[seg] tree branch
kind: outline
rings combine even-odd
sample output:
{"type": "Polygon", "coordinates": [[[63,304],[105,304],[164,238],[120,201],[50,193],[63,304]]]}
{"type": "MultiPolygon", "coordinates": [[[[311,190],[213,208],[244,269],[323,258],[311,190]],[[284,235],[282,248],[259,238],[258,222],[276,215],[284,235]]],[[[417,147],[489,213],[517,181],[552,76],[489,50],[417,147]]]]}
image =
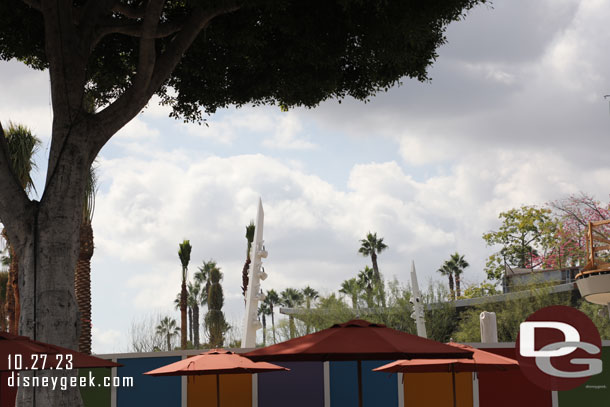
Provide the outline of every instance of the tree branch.
{"type": "Polygon", "coordinates": [[[41,11],[41,5],[40,0],[23,0],[21,1],[30,7],[39,11],[41,11]]]}
{"type": "Polygon", "coordinates": [[[112,11],[120,14],[128,18],[135,19],[141,19],[145,17],[146,13],[146,7],[140,6],[141,7],[136,7],[128,5],[119,2],[113,6],[112,11]]]}
{"type": "MultiPolygon", "coordinates": [[[[98,42],[90,39],[94,36],[95,28],[99,20],[105,15],[109,13],[118,0],[96,0],[94,1],[88,1],[82,9],[78,12],[77,21],[78,25],[83,28],[83,35],[86,41],[91,42],[98,42]]],[[[94,47],[90,47],[91,50],[94,47]]]]}
{"type": "MultiPolygon", "coordinates": [[[[116,22],[103,25],[98,29],[98,34],[95,42],[96,44],[104,37],[110,34],[116,33],[117,34],[122,34],[134,37],[141,37],[142,35],[143,25],[140,23],[136,23],[129,21],[123,22],[116,22]]],[[[158,25],[156,32],[151,36],[154,38],[163,38],[174,34],[183,28],[183,23],[173,22],[175,23],[166,23],[158,25]]]]}
{"type": "MultiPolygon", "coordinates": [[[[136,83],[114,102],[97,114],[96,120],[100,127],[105,128],[104,136],[100,135],[95,144],[93,153],[97,153],[113,135],[117,131],[133,118],[137,113],[141,111],[152,96],[162,85],[166,81],[180,61],[183,56],[200,32],[204,28],[217,16],[230,13],[239,9],[239,4],[227,7],[208,10],[198,8],[193,10],[183,25],[182,29],[174,36],[165,52],[156,61],[148,85],[145,89],[139,87],[144,82],[136,83]]],[[[144,66],[142,57],[147,58],[146,52],[142,53],[141,48],[139,65],[144,67],[147,72],[150,67],[144,66]]],[[[156,31],[149,30],[150,40],[154,46],[154,40],[153,36],[156,31]]]]}

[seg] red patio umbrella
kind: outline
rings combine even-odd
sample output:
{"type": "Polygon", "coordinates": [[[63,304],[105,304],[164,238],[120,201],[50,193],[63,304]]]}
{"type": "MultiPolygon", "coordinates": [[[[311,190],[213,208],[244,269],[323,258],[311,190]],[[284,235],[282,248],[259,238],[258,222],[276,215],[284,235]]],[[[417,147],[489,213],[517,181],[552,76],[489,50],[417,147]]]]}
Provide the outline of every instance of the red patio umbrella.
{"type": "Polygon", "coordinates": [[[431,359],[466,358],[471,358],[472,351],[448,345],[414,335],[389,328],[382,324],[376,324],[361,320],[354,320],[341,324],[337,324],[324,330],[246,353],[243,355],[256,361],[357,361],[358,373],[358,389],[359,405],[362,407],[362,385],[361,360],[402,359],[425,358],[431,359]]]}
{"type": "Polygon", "coordinates": [[[118,367],[123,365],[108,360],[89,355],[70,349],[30,339],[29,337],[16,335],[4,332],[0,332],[0,372],[20,370],[46,370],[76,368],[113,367],[118,367]]]}
{"type": "Polygon", "coordinates": [[[466,345],[450,342],[448,345],[461,349],[473,351],[472,359],[448,359],[444,360],[434,359],[426,359],[398,360],[372,370],[379,372],[402,373],[413,373],[452,372],[452,377],[453,405],[456,406],[455,373],[464,372],[477,372],[519,369],[519,363],[515,360],[488,352],[466,345]]]}
{"type": "Polygon", "coordinates": [[[195,356],[155,369],[143,374],[154,376],[171,376],[194,375],[216,375],[217,401],[217,406],[220,407],[220,374],[258,373],[287,370],[287,368],[264,362],[254,362],[240,355],[230,351],[222,349],[214,349],[195,356]]]}

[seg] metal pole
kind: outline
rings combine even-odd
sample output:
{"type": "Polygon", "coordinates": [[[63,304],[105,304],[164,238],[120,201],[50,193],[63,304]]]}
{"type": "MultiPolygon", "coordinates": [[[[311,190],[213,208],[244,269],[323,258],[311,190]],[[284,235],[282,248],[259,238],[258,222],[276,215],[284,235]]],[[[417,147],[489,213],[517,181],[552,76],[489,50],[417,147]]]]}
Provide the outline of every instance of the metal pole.
{"type": "Polygon", "coordinates": [[[217,378],[216,382],[217,396],[217,407],[220,407],[220,384],[219,386],[220,375],[218,374],[216,374],[216,378],[217,378]]]}
{"type": "Polygon", "coordinates": [[[453,398],[453,407],[457,407],[456,397],[456,393],[455,374],[455,366],[456,365],[452,364],[452,380],[453,398]]]}

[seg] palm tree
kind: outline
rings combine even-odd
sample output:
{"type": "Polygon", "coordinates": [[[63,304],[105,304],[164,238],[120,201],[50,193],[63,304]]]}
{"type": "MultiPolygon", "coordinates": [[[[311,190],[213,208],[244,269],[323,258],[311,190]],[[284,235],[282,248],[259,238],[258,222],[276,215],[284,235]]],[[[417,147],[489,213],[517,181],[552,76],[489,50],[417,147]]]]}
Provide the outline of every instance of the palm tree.
{"type": "Polygon", "coordinates": [[[268,303],[264,301],[260,303],[258,310],[258,314],[261,318],[261,320],[263,328],[263,347],[266,346],[266,315],[270,315],[271,311],[268,303]]]}
{"type": "Polygon", "coordinates": [[[451,269],[455,278],[455,285],[457,297],[461,297],[461,290],[460,286],[461,282],[461,277],[460,277],[463,272],[465,268],[469,267],[469,263],[464,259],[464,255],[460,255],[457,251],[456,253],[452,254],[450,258],[447,262],[448,265],[451,269]]]}
{"type": "Polygon", "coordinates": [[[272,289],[267,291],[267,294],[264,301],[268,306],[270,311],[272,326],[273,339],[274,343],[277,343],[276,336],[274,321],[274,308],[276,305],[280,305],[281,302],[278,293],[272,289]]]}
{"type": "Polygon", "coordinates": [[[167,316],[161,320],[159,324],[156,328],[156,333],[161,336],[165,337],[167,342],[167,351],[171,351],[171,341],[172,337],[178,335],[180,331],[175,320],[167,316]]]}
{"type": "MultiPolygon", "coordinates": [[[[31,172],[36,166],[33,157],[41,143],[39,139],[31,133],[27,127],[9,122],[9,126],[4,134],[12,171],[14,175],[26,192],[35,191],[34,183],[31,177],[31,172]]],[[[7,292],[6,311],[8,315],[9,322],[9,333],[18,334],[18,330],[20,310],[20,303],[18,277],[19,271],[18,258],[13,248],[10,243],[4,229],[2,233],[9,246],[9,251],[11,262],[9,269],[9,276],[7,284],[7,292]]]]}
{"type": "Polygon", "coordinates": [[[249,280],[249,268],[251,261],[250,257],[251,247],[254,239],[255,229],[255,225],[252,220],[246,228],[246,232],[245,236],[247,240],[247,251],[246,260],[242,272],[242,291],[244,298],[244,302],[246,302],[246,294],[248,286],[249,280]]]}
{"type": "MultiPolygon", "coordinates": [[[[287,288],[280,293],[280,301],[283,306],[290,308],[295,308],[303,304],[304,299],[303,295],[299,290],[292,288],[287,288]]],[[[291,315],[289,315],[289,330],[291,339],[295,337],[295,333],[296,329],[294,322],[294,317],[291,315]]]]}
{"type": "Polygon", "coordinates": [[[382,305],[385,309],[386,304],[385,301],[385,291],[382,286],[382,281],[377,262],[377,255],[389,247],[383,243],[383,238],[377,238],[376,233],[367,232],[368,233],[365,239],[360,240],[361,246],[358,251],[360,253],[366,257],[370,256],[371,258],[374,274],[376,284],[379,285],[382,305]]]}
{"type": "Polygon", "coordinates": [[[91,260],[94,250],[94,239],[92,225],[92,221],[95,205],[95,195],[97,191],[97,176],[95,167],[91,166],[89,172],[84,198],[81,224],[79,234],[79,253],[74,275],[75,291],[75,295],[81,319],[81,325],[79,339],[79,351],[91,355],[91,260]]]}
{"type": "Polygon", "coordinates": [[[454,286],[453,269],[450,266],[447,261],[437,270],[437,271],[443,275],[448,277],[450,293],[450,297],[452,301],[455,297],[454,286]]]}
{"type": "Polygon", "coordinates": [[[361,289],[365,291],[367,307],[372,309],[374,306],[373,297],[375,289],[377,285],[374,270],[367,266],[358,273],[358,278],[357,282],[361,289]]]}
{"type": "MultiPolygon", "coordinates": [[[[210,278],[211,270],[217,267],[216,261],[210,260],[208,261],[203,261],[201,266],[198,267],[198,271],[194,275],[194,279],[200,286],[199,304],[202,308],[204,306],[207,308],[209,290],[210,288],[210,278]]],[[[207,331],[207,327],[205,325],[205,318],[202,318],[201,324],[204,331],[207,331]]],[[[200,315],[203,315],[203,311],[200,310],[200,315]]]]}
{"type": "Polygon", "coordinates": [[[186,286],[188,265],[190,261],[190,256],[192,247],[190,244],[189,240],[184,240],[179,246],[178,255],[180,259],[182,267],[182,273],[181,296],[180,304],[181,320],[181,325],[180,329],[181,333],[181,348],[186,350],[187,344],[187,290],[186,286]]]}
{"type": "Polygon", "coordinates": [[[351,298],[353,309],[356,310],[358,309],[358,303],[359,295],[361,291],[361,288],[356,278],[352,278],[344,281],[341,285],[339,292],[348,296],[351,298]]]}
{"type": "MultiPolygon", "coordinates": [[[[311,309],[311,305],[312,301],[315,301],[319,296],[319,295],[318,291],[314,289],[309,286],[306,286],[302,291],[303,296],[305,300],[307,310],[311,309]]],[[[308,322],[306,325],[306,334],[310,334],[310,326],[308,322]]]]}

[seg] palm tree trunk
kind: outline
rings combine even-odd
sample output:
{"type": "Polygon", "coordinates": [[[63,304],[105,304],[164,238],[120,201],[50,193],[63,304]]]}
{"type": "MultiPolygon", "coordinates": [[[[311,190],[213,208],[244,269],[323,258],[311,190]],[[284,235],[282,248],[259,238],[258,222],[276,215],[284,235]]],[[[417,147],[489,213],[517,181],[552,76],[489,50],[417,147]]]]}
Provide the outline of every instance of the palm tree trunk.
{"type": "Polygon", "coordinates": [[[295,330],[296,330],[293,316],[291,315],[289,315],[289,329],[290,339],[291,339],[295,337],[295,330]]]}
{"type": "Polygon", "coordinates": [[[189,336],[189,340],[193,345],[194,341],[194,337],[193,322],[193,308],[192,306],[188,306],[188,326],[189,336]]]}
{"type": "Polygon", "coordinates": [[[187,348],[187,295],[186,282],[183,277],[181,288],[180,308],[181,314],[181,347],[183,350],[187,348]]]}
{"type": "Polygon", "coordinates": [[[193,307],[193,321],[192,325],[194,333],[194,344],[195,348],[199,348],[199,343],[200,339],[199,334],[199,306],[200,305],[196,304],[193,307]]]}
{"type": "Polygon", "coordinates": [[[273,338],[274,344],[277,343],[276,336],[276,334],[274,322],[274,309],[272,305],[271,308],[271,314],[272,328],[273,338]]]}
{"type": "Polygon", "coordinates": [[[167,351],[171,351],[171,334],[168,330],[167,337],[167,351]]]}
{"type": "Polygon", "coordinates": [[[459,274],[456,274],[455,278],[456,290],[457,297],[460,297],[461,295],[461,286],[460,288],[461,279],[459,274]]]}
{"type": "Polygon", "coordinates": [[[91,354],[91,343],[92,341],[91,330],[91,260],[94,250],[92,225],[88,221],[81,224],[80,231],[80,239],[79,256],[77,262],[74,279],[75,279],[75,295],[80,315],[81,324],[81,328],[79,336],[79,351],[87,354],[91,354]]]}
{"type": "Polygon", "coordinates": [[[449,282],[450,294],[451,299],[454,299],[455,297],[454,284],[454,280],[453,275],[454,274],[450,273],[448,275],[449,282]]]}
{"type": "Polygon", "coordinates": [[[376,281],[379,282],[380,280],[380,275],[377,262],[377,256],[375,252],[373,250],[371,253],[371,257],[374,273],[376,281]]]}
{"type": "Polygon", "coordinates": [[[264,313],[262,313],[262,317],[263,335],[263,347],[267,346],[266,345],[266,317],[264,313]]]}
{"type": "Polygon", "coordinates": [[[384,287],[381,286],[382,283],[378,266],[377,261],[377,255],[374,250],[371,253],[371,258],[374,272],[375,280],[376,278],[375,284],[378,288],[382,303],[382,307],[385,308],[386,306],[385,291],[384,287]]]}

